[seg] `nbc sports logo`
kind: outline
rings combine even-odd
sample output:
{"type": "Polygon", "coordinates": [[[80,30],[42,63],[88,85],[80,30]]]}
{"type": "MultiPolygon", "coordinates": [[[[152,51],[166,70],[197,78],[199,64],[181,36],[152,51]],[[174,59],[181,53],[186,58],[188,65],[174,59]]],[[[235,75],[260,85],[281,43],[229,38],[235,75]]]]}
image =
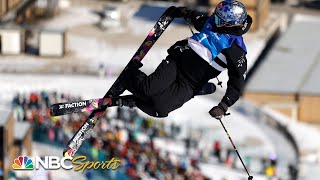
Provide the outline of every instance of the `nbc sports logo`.
{"type": "Polygon", "coordinates": [[[26,156],[22,157],[24,156],[20,156],[14,160],[14,164],[12,166],[13,169],[18,170],[33,170],[34,168],[34,166],[32,160],[26,156]]]}
{"type": "MultiPolygon", "coordinates": [[[[36,156],[34,159],[34,161],[30,158],[26,156],[18,156],[14,161],[12,166],[13,170],[39,170],[41,167],[46,170],[57,170],[61,168],[68,170],[74,169],[75,171],[79,171],[83,172],[87,169],[113,169],[111,170],[117,169],[120,165],[120,160],[113,158],[110,160],[104,161],[98,162],[100,161],[94,162],[96,161],[89,161],[86,156],[78,156],[74,158],[70,157],[65,157],[61,158],[58,156],[40,156],[42,157],[36,156]],[[70,163],[66,163],[66,161],[70,161],[70,163]]],[[[68,155],[72,155],[73,150],[69,149],[66,153],[68,155]]]]}

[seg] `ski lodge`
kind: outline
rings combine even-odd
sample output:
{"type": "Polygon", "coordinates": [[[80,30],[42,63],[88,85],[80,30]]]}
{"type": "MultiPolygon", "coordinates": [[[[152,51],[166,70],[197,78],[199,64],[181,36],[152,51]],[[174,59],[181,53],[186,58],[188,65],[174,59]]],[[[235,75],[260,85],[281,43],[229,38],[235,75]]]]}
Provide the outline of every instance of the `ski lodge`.
{"type": "Polygon", "coordinates": [[[319,109],[320,103],[320,85],[319,81],[320,73],[320,54],[318,42],[320,41],[320,37],[316,35],[320,27],[320,20],[317,19],[311,16],[303,15],[296,15],[293,19],[288,31],[284,33],[269,53],[257,66],[252,76],[248,80],[244,95],[245,98],[258,104],[267,107],[278,110],[284,114],[291,116],[293,120],[299,120],[305,122],[320,124],[320,113],[319,109]]]}
{"type": "Polygon", "coordinates": [[[13,116],[13,112],[7,110],[3,110],[1,107],[0,112],[0,168],[0,179],[7,179],[8,171],[12,169],[12,164],[14,159],[21,155],[31,155],[32,151],[32,131],[31,124],[27,122],[23,122],[15,121],[13,116]]]}

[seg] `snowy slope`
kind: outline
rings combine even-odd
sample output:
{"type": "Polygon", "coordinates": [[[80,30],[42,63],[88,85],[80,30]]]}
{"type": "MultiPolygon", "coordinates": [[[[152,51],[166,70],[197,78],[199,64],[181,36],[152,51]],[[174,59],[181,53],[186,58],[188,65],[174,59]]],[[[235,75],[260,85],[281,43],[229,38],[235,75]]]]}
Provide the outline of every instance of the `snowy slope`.
{"type": "MultiPolygon", "coordinates": [[[[246,171],[237,171],[233,170],[230,168],[223,167],[209,164],[201,164],[200,167],[202,171],[208,177],[214,180],[226,179],[231,180],[243,180],[248,179],[248,177],[245,172],[246,171]]],[[[252,179],[257,180],[267,180],[267,178],[263,176],[254,174],[250,174],[255,178],[252,179]]]]}

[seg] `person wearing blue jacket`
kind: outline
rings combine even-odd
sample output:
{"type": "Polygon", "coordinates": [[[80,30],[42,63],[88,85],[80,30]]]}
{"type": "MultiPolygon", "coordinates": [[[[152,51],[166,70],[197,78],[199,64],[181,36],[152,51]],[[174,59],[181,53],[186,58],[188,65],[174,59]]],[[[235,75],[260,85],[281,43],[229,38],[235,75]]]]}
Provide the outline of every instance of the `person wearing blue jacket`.
{"type": "Polygon", "coordinates": [[[166,117],[169,113],[178,108],[191,99],[199,91],[208,84],[208,81],[216,77],[223,71],[228,69],[229,80],[228,80],[226,92],[220,103],[212,108],[209,112],[212,117],[219,118],[225,115],[226,111],[239,99],[245,83],[247,67],[247,62],[246,58],[247,50],[242,35],[249,30],[252,23],[252,18],[248,15],[244,5],[241,2],[233,0],[227,0],[219,3],[211,16],[202,15],[185,7],[177,7],[174,13],[175,17],[180,18],[186,18],[190,20],[198,32],[192,36],[176,43],[168,49],[168,56],[164,59],[153,73],[148,76],[139,69],[143,64],[137,61],[131,64],[134,68],[126,73],[126,77],[122,84],[133,95],[121,97],[116,104],[120,106],[136,106],[143,111],[148,114],[155,117],[166,117]]]}

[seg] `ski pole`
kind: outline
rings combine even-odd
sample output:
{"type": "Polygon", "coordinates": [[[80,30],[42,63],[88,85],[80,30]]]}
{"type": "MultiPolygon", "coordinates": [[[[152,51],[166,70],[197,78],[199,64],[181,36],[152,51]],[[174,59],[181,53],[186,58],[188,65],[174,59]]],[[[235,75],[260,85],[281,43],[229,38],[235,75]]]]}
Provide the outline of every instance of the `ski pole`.
{"type": "MultiPolygon", "coordinates": [[[[218,120],[219,120],[221,124],[229,139],[232,145],[240,160],[243,166],[249,177],[248,176],[248,180],[252,180],[253,178],[254,177],[250,175],[240,155],[234,143],[233,142],[233,141],[230,136],[221,119],[221,117],[219,118],[215,118],[218,120]]],[[[228,114],[225,114],[225,116],[230,115],[230,113],[226,113],[228,114]]]]}
{"type": "Polygon", "coordinates": [[[185,18],[184,19],[186,23],[189,27],[190,30],[193,35],[195,34],[193,30],[189,21],[185,18]]]}
{"type": "MultiPolygon", "coordinates": [[[[252,180],[253,178],[254,177],[250,175],[240,155],[238,151],[237,150],[236,146],[234,145],[233,141],[230,136],[223,123],[221,119],[222,118],[217,118],[215,119],[219,120],[222,126],[228,137],[230,141],[233,146],[233,147],[237,154],[243,166],[249,177],[248,176],[248,180],[252,180]]],[[[186,18],[185,19],[184,17],[185,21],[189,27],[190,30],[193,35],[195,34],[192,28],[190,23],[189,22],[186,18]]],[[[218,86],[219,84],[222,88],[222,83],[217,77],[218,82],[218,86]]],[[[225,116],[230,115],[230,113],[226,113],[225,116]]]]}

